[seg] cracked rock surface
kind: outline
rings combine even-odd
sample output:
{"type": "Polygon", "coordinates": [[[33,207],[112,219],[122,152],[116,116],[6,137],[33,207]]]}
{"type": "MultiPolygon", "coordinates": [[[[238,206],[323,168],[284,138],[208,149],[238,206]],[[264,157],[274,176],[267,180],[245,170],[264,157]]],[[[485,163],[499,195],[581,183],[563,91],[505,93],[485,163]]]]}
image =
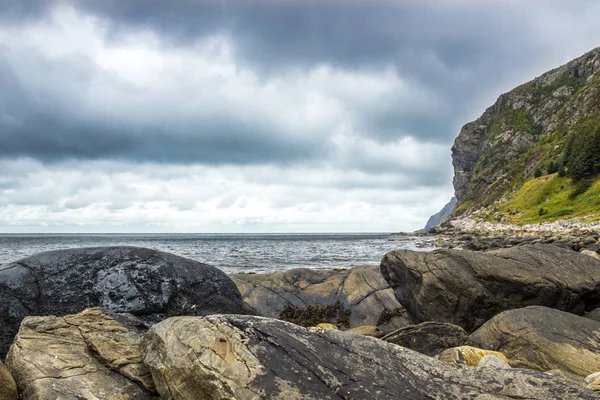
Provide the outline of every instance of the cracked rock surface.
{"type": "Polygon", "coordinates": [[[515,369],[467,368],[456,368],[411,350],[376,339],[334,330],[307,329],[290,323],[261,317],[232,315],[213,315],[206,317],[174,317],[158,323],[149,330],[144,340],[145,352],[144,362],[150,367],[157,389],[163,398],[224,400],[228,399],[300,399],[304,400],[347,399],[450,399],[541,399],[598,399],[598,395],[574,383],[541,372],[515,369]]]}
{"type": "Polygon", "coordinates": [[[448,322],[464,327],[470,333],[495,315],[505,310],[534,305],[540,305],[580,314],[600,306],[600,261],[584,255],[552,245],[540,245],[514,247],[486,252],[473,252],[461,250],[436,250],[428,253],[403,250],[393,251],[385,255],[380,266],[382,275],[394,290],[397,298],[416,322],[433,321],[448,322]]]}
{"type": "Polygon", "coordinates": [[[134,247],[100,247],[59,250],[40,253],[0,267],[0,359],[5,355],[22,319],[29,315],[65,315],[79,312],[87,308],[99,306],[114,312],[127,312],[151,321],[157,321],[173,315],[205,315],[213,313],[233,313],[244,314],[253,312],[242,300],[237,287],[226,274],[214,267],[171,254],[149,249],[134,247]]]}
{"type": "Polygon", "coordinates": [[[348,314],[341,320],[338,316],[316,323],[327,322],[337,324],[344,328],[353,328],[361,326],[379,326],[380,330],[388,332],[410,324],[405,311],[394,296],[393,291],[380,274],[378,267],[359,267],[348,270],[325,270],[295,269],[267,274],[234,274],[230,276],[238,287],[245,302],[254,308],[262,316],[279,319],[286,308],[304,310],[309,306],[332,307],[339,305],[341,311],[348,314]]]}
{"type": "Polygon", "coordinates": [[[431,321],[405,327],[395,331],[383,337],[382,340],[399,345],[429,356],[434,356],[442,352],[447,349],[464,345],[467,341],[469,336],[464,329],[456,325],[431,321]]]}
{"type": "Polygon", "coordinates": [[[499,351],[506,355],[512,367],[537,369],[542,371],[559,370],[585,377],[592,373],[600,370],[600,322],[561,311],[539,306],[532,306],[525,308],[507,311],[498,315],[486,323],[470,336],[470,342],[479,347],[499,351]]]}
{"type": "Polygon", "coordinates": [[[122,400],[131,399],[138,400],[154,398],[155,391],[153,382],[148,369],[142,362],[140,351],[144,324],[132,316],[121,316],[108,314],[99,308],[85,310],[79,314],[60,317],[50,316],[25,318],[7,357],[7,366],[13,376],[24,399],[101,399],[122,400]]]}

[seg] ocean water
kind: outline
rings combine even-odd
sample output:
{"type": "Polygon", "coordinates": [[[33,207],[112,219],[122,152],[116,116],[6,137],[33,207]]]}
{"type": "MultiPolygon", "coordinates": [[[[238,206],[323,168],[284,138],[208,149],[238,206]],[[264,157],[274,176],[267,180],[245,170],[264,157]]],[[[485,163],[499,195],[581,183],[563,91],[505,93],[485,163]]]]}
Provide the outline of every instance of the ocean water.
{"type": "Polygon", "coordinates": [[[79,247],[128,245],[152,248],[176,254],[215,266],[228,273],[241,272],[268,272],[301,267],[317,269],[344,268],[378,264],[385,253],[397,249],[406,249],[428,251],[433,249],[433,237],[396,236],[387,234],[69,234],[1,234],[0,239],[0,265],[43,251],[79,247]]]}

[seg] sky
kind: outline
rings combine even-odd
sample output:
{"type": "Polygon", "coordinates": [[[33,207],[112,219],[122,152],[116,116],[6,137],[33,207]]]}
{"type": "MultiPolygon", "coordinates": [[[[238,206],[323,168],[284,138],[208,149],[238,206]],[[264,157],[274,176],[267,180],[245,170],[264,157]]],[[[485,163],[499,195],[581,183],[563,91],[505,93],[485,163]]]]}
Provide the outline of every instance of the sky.
{"type": "Polygon", "coordinates": [[[600,45],[599,0],[395,0],[319,0],[204,1],[124,0],[90,1],[0,0],[0,233],[41,232],[385,232],[412,231],[423,227],[428,217],[443,207],[453,194],[450,148],[462,125],[475,119],[503,93],[600,45]]]}

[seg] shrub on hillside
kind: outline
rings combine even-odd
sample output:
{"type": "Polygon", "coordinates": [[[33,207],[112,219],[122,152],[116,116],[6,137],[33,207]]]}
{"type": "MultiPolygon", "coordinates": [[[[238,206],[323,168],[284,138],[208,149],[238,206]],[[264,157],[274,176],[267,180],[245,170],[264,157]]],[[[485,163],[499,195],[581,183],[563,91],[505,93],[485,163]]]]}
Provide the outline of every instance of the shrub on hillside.
{"type": "Polygon", "coordinates": [[[591,176],[600,172],[600,129],[596,129],[594,133],[588,133],[584,130],[575,134],[571,135],[567,143],[563,163],[567,168],[567,173],[573,180],[578,181],[591,176]]]}

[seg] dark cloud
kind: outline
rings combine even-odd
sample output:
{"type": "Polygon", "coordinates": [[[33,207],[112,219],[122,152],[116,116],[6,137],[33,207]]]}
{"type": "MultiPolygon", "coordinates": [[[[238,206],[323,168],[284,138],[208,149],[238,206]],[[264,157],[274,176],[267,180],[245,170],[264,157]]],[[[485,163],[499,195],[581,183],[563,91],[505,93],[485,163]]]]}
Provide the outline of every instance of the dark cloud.
{"type": "MultiPolygon", "coordinates": [[[[319,1],[179,1],[175,3],[159,0],[136,1],[60,2],[2,0],[0,4],[0,24],[25,24],[48,17],[50,10],[57,5],[69,5],[101,19],[109,42],[118,43],[129,33],[147,29],[157,33],[164,49],[193,49],[194,43],[214,34],[232,39],[234,56],[240,65],[252,69],[266,82],[292,70],[306,70],[325,64],[336,70],[377,74],[381,69],[391,67],[402,81],[410,85],[415,96],[421,91],[429,96],[417,110],[405,95],[392,96],[370,107],[357,106],[351,109],[354,134],[382,143],[392,143],[409,135],[422,141],[449,145],[466,118],[490,104],[481,104],[482,99],[489,100],[502,84],[536,74],[533,67],[562,58],[564,44],[575,39],[576,31],[564,32],[565,42],[552,45],[540,40],[539,21],[551,22],[556,15],[537,8],[543,2],[501,1],[319,1]]],[[[321,162],[335,156],[336,148],[331,143],[328,130],[307,135],[303,126],[289,132],[281,132],[281,127],[263,119],[252,120],[239,116],[236,108],[198,116],[185,123],[178,123],[177,109],[181,104],[163,104],[165,108],[173,108],[173,117],[161,123],[151,117],[157,110],[147,109],[148,118],[101,115],[85,107],[84,94],[93,80],[101,77],[107,85],[116,84],[90,60],[76,54],[52,59],[32,54],[13,54],[5,50],[0,58],[0,157],[26,156],[45,161],[58,161],[66,159],[111,159],[176,163],[240,164],[321,162]],[[44,85],[34,85],[17,72],[26,58],[30,75],[44,75],[44,85]]],[[[594,7],[594,2],[582,0],[567,3],[557,0],[548,0],[543,5],[568,12],[565,18],[576,18],[594,7]]],[[[355,156],[355,167],[368,171],[394,164],[379,163],[359,152],[355,156]]],[[[438,184],[443,173],[430,178],[431,184],[438,184]]],[[[435,167],[448,160],[430,160],[435,167]]],[[[184,102],[188,93],[183,93],[179,101],[184,102]]]]}

